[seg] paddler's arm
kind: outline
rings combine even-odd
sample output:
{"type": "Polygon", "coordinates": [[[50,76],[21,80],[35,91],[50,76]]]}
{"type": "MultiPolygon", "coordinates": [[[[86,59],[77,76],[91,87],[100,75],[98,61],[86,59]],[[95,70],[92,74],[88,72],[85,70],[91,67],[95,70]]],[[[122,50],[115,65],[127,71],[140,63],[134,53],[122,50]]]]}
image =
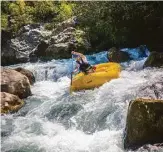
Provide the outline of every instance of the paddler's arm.
{"type": "Polygon", "coordinates": [[[72,50],[71,54],[78,55],[79,56],[87,62],[86,56],[81,53],[73,51],[72,50]]]}

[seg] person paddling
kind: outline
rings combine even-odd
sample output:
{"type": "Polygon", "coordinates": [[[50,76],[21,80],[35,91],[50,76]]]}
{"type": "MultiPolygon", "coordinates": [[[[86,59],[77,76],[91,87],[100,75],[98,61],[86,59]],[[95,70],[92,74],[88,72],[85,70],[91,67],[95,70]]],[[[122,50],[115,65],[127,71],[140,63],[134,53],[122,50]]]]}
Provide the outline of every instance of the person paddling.
{"type": "Polygon", "coordinates": [[[78,52],[72,51],[71,53],[76,59],[76,64],[77,62],[76,67],[74,71],[75,72],[79,71],[78,70],[78,69],[82,72],[86,74],[87,74],[91,73],[95,71],[95,67],[91,66],[88,62],[86,58],[87,57],[82,54],[78,52]]]}

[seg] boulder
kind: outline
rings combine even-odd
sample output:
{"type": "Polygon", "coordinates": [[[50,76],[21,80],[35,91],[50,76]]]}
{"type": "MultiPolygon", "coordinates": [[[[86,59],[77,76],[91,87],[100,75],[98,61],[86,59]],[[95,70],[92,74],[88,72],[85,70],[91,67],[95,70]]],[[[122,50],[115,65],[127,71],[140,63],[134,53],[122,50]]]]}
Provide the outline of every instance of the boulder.
{"type": "Polygon", "coordinates": [[[34,74],[30,71],[21,67],[17,67],[19,68],[13,69],[19,72],[27,77],[31,85],[34,84],[35,80],[34,74]]]}
{"type": "Polygon", "coordinates": [[[144,64],[144,67],[159,67],[163,66],[163,52],[151,52],[151,53],[147,59],[144,64]]]}
{"type": "Polygon", "coordinates": [[[130,149],[128,148],[134,149],[139,147],[145,144],[150,144],[161,143],[163,140],[163,100],[145,99],[140,98],[130,102],[130,104],[128,110],[127,118],[125,135],[124,140],[124,148],[126,149],[130,149]]]}
{"type": "Polygon", "coordinates": [[[62,58],[70,58],[71,56],[71,51],[75,49],[82,53],[84,53],[88,50],[89,50],[91,45],[89,43],[86,38],[86,33],[80,30],[76,30],[76,29],[72,27],[68,27],[68,28],[63,30],[63,31],[56,35],[53,35],[50,40],[50,44],[48,48],[46,49],[45,53],[44,53],[46,57],[57,59],[62,58]]]}
{"type": "Polygon", "coordinates": [[[52,38],[51,36],[50,43],[53,44],[60,43],[64,43],[68,41],[73,41],[75,34],[76,29],[73,27],[69,27],[65,29],[56,35],[53,33],[52,38]]]}
{"type": "Polygon", "coordinates": [[[43,39],[38,45],[35,50],[34,53],[37,57],[41,57],[46,55],[45,51],[48,47],[49,45],[47,41],[43,41],[43,39]]]}
{"type": "Polygon", "coordinates": [[[38,61],[38,58],[36,54],[35,55],[33,51],[32,54],[31,52],[29,56],[29,60],[32,64],[33,63],[38,61]]]}
{"type": "Polygon", "coordinates": [[[69,43],[58,43],[60,44],[55,44],[51,45],[47,48],[45,54],[46,52],[46,57],[48,57],[52,59],[52,58],[56,59],[63,58],[67,58],[71,57],[71,52],[69,43]]]}
{"type": "Polygon", "coordinates": [[[76,17],[73,17],[55,26],[56,28],[50,31],[48,31],[40,24],[35,24],[27,25],[21,28],[15,38],[10,39],[6,42],[4,44],[2,48],[1,54],[2,58],[2,65],[8,65],[17,63],[34,62],[38,61],[38,59],[46,60],[63,58],[67,58],[71,57],[69,49],[73,49],[71,51],[75,48],[80,52],[84,52],[89,50],[91,45],[90,44],[87,39],[86,34],[86,33],[81,30],[78,30],[75,28],[76,24],[76,17]]]}
{"type": "Polygon", "coordinates": [[[53,32],[52,35],[55,35],[61,32],[65,29],[69,27],[75,27],[76,23],[75,19],[76,21],[76,17],[73,17],[69,19],[64,21],[63,22],[56,25],[56,27],[53,32]]]}
{"type": "Polygon", "coordinates": [[[5,46],[8,40],[10,40],[12,37],[12,32],[8,30],[2,29],[1,32],[1,37],[4,39],[1,39],[1,47],[5,46]]]}
{"type": "Polygon", "coordinates": [[[0,93],[1,95],[1,102],[0,100],[1,106],[1,113],[4,114],[8,113],[9,112],[13,112],[17,111],[24,105],[24,101],[20,99],[20,98],[15,95],[9,93],[3,92],[0,93]]]}
{"type": "Polygon", "coordinates": [[[1,68],[1,91],[13,94],[19,96],[19,98],[25,98],[29,96],[30,94],[31,96],[30,83],[27,77],[19,72],[18,72],[14,70],[5,68],[1,68]]]}
{"type": "Polygon", "coordinates": [[[120,63],[121,62],[125,62],[131,59],[130,58],[130,57],[128,53],[126,52],[124,52],[114,47],[113,46],[110,50],[109,48],[108,55],[108,60],[111,62],[115,62],[120,63]]]}
{"type": "Polygon", "coordinates": [[[32,25],[27,25],[21,28],[19,32],[18,30],[18,33],[15,38],[13,38],[7,41],[5,45],[2,46],[1,57],[2,55],[2,65],[8,65],[18,63],[24,63],[29,61],[29,56],[37,46],[40,42],[42,39],[46,39],[50,34],[51,36],[51,32],[47,32],[43,27],[42,25],[38,24],[30,24],[32,25]]]}

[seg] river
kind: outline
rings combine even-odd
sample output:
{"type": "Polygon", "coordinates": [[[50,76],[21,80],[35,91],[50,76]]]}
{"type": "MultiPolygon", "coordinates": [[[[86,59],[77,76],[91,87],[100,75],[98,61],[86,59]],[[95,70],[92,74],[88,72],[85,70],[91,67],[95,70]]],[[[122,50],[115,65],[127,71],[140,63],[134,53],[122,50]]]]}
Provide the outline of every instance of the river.
{"type": "MultiPolygon", "coordinates": [[[[122,64],[122,71],[119,78],[106,83],[100,87],[93,90],[80,91],[69,94],[70,78],[70,73],[72,69],[72,59],[58,60],[54,60],[47,62],[29,63],[13,65],[9,67],[16,67],[20,66],[30,70],[35,74],[36,82],[31,88],[33,94],[25,100],[26,104],[18,113],[1,116],[1,126],[2,138],[1,147],[3,152],[124,152],[123,143],[123,137],[125,126],[128,106],[130,101],[138,97],[142,96],[140,88],[156,81],[163,76],[163,69],[159,68],[147,68],[143,69],[143,64],[147,57],[140,57],[136,56],[134,60],[122,64]]],[[[92,55],[87,56],[91,64],[97,64],[103,62],[107,62],[106,51],[92,55]]],[[[149,146],[149,150],[142,148],[135,150],[143,152],[152,151],[153,146],[149,146]]],[[[152,97],[152,91],[151,93],[143,94],[144,97],[152,97]]],[[[163,151],[159,146],[155,151],[163,151]]]]}

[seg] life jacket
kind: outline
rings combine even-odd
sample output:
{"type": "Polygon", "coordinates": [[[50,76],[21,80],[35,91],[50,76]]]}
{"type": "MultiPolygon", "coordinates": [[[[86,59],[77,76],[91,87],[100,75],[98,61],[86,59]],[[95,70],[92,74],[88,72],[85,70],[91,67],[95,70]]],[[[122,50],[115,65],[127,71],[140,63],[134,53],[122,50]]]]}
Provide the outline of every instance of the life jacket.
{"type": "Polygon", "coordinates": [[[83,72],[87,72],[88,70],[93,67],[89,63],[85,62],[83,60],[82,58],[80,58],[81,60],[80,61],[76,61],[79,64],[79,70],[83,72]],[[80,61],[81,61],[81,62],[80,61]]]}

